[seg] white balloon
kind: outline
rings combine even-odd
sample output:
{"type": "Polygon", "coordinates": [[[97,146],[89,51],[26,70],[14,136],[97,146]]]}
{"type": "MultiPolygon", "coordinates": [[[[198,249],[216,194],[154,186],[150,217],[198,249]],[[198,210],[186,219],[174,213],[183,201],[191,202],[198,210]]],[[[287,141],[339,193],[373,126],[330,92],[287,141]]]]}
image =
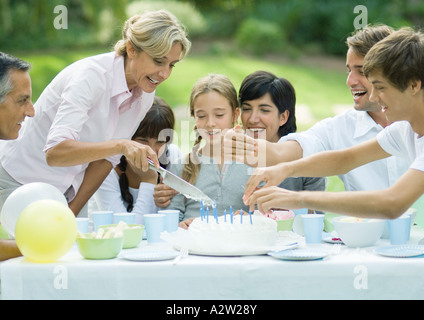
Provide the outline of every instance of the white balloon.
{"type": "Polygon", "coordinates": [[[27,206],[36,201],[46,199],[56,200],[68,205],[66,198],[57,188],[49,184],[40,182],[36,182],[32,183],[26,184],[14,190],[6,200],[1,211],[0,218],[2,225],[12,239],[15,237],[15,227],[20,214],[27,206]]]}

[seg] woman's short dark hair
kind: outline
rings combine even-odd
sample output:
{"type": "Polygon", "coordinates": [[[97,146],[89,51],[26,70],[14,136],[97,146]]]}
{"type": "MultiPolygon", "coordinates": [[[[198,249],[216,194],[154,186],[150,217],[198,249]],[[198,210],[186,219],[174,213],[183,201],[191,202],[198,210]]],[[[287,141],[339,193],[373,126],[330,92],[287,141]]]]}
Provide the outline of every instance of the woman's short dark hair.
{"type": "Polygon", "coordinates": [[[280,114],[288,110],[289,112],[289,116],[286,123],[279,127],[278,134],[280,138],[297,130],[295,114],[295,109],[296,99],[295,90],[291,83],[287,79],[276,76],[270,72],[264,71],[256,71],[245,78],[242,83],[239,92],[239,105],[242,106],[243,102],[257,99],[262,97],[267,93],[269,93],[273,102],[277,107],[280,114]]]}

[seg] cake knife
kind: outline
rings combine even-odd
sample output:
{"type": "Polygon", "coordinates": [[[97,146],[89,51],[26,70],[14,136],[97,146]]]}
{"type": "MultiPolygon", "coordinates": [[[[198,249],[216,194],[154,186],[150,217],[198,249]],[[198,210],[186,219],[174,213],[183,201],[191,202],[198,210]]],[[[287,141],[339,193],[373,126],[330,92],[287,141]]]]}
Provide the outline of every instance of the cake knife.
{"type": "Polygon", "coordinates": [[[159,173],[163,179],[163,183],[174,189],[182,194],[188,198],[192,199],[196,201],[203,201],[204,206],[213,206],[214,204],[213,200],[209,198],[209,197],[196,187],[174,174],[169,171],[162,168],[156,168],[152,161],[148,158],[149,167],[159,173]]]}

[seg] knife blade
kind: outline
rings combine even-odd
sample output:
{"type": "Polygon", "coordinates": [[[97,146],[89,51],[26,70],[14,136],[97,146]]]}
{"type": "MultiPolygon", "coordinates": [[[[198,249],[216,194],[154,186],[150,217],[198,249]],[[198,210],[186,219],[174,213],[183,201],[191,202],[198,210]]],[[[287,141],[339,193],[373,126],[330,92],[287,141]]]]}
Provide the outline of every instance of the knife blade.
{"type": "Polygon", "coordinates": [[[156,168],[152,161],[148,158],[149,167],[157,172],[161,175],[163,179],[163,183],[174,189],[182,194],[188,198],[192,199],[196,201],[202,201],[205,206],[213,206],[214,204],[213,200],[211,199],[199,189],[176,175],[165,169],[161,168],[156,168]]]}

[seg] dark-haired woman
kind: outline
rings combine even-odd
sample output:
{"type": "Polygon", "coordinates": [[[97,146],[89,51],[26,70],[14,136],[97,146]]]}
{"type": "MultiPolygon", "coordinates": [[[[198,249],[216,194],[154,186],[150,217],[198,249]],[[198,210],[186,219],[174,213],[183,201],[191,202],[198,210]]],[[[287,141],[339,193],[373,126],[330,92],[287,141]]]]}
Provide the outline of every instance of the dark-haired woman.
{"type": "MultiPolygon", "coordinates": [[[[239,92],[239,102],[241,109],[241,120],[246,134],[254,138],[265,139],[270,142],[277,142],[282,137],[288,134],[296,131],[295,105],[296,101],[295,89],[287,79],[278,77],[271,73],[266,71],[256,71],[245,78],[242,83],[239,92]]],[[[287,179],[280,184],[280,187],[290,190],[296,191],[305,190],[325,190],[326,184],[325,178],[296,177],[287,179]]]]}
{"type": "MultiPolygon", "coordinates": [[[[144,214],[157,212],[158,208],[156,207],[153,195],[155,187],[159,181],[158,175],[154,170],[149,170],[145,172],[127,162],[125,156],[122,156],[119,164],[111,172],[94,195],[97,207],[101,210],[110,210],[116,212],[132,212],[136,214],[136,223],[143,223],[143,218],[144,214]]],[[[155,97],[154,103],[144,118],[135,134],[133,135],[132,140],[149,146],[155,151],[162,166],[166,168],[171,162],[179,158],[181,154],[177,146],[171,144],[175,120],[173,112],[167,103],[159,97],[155,97]]]]}

